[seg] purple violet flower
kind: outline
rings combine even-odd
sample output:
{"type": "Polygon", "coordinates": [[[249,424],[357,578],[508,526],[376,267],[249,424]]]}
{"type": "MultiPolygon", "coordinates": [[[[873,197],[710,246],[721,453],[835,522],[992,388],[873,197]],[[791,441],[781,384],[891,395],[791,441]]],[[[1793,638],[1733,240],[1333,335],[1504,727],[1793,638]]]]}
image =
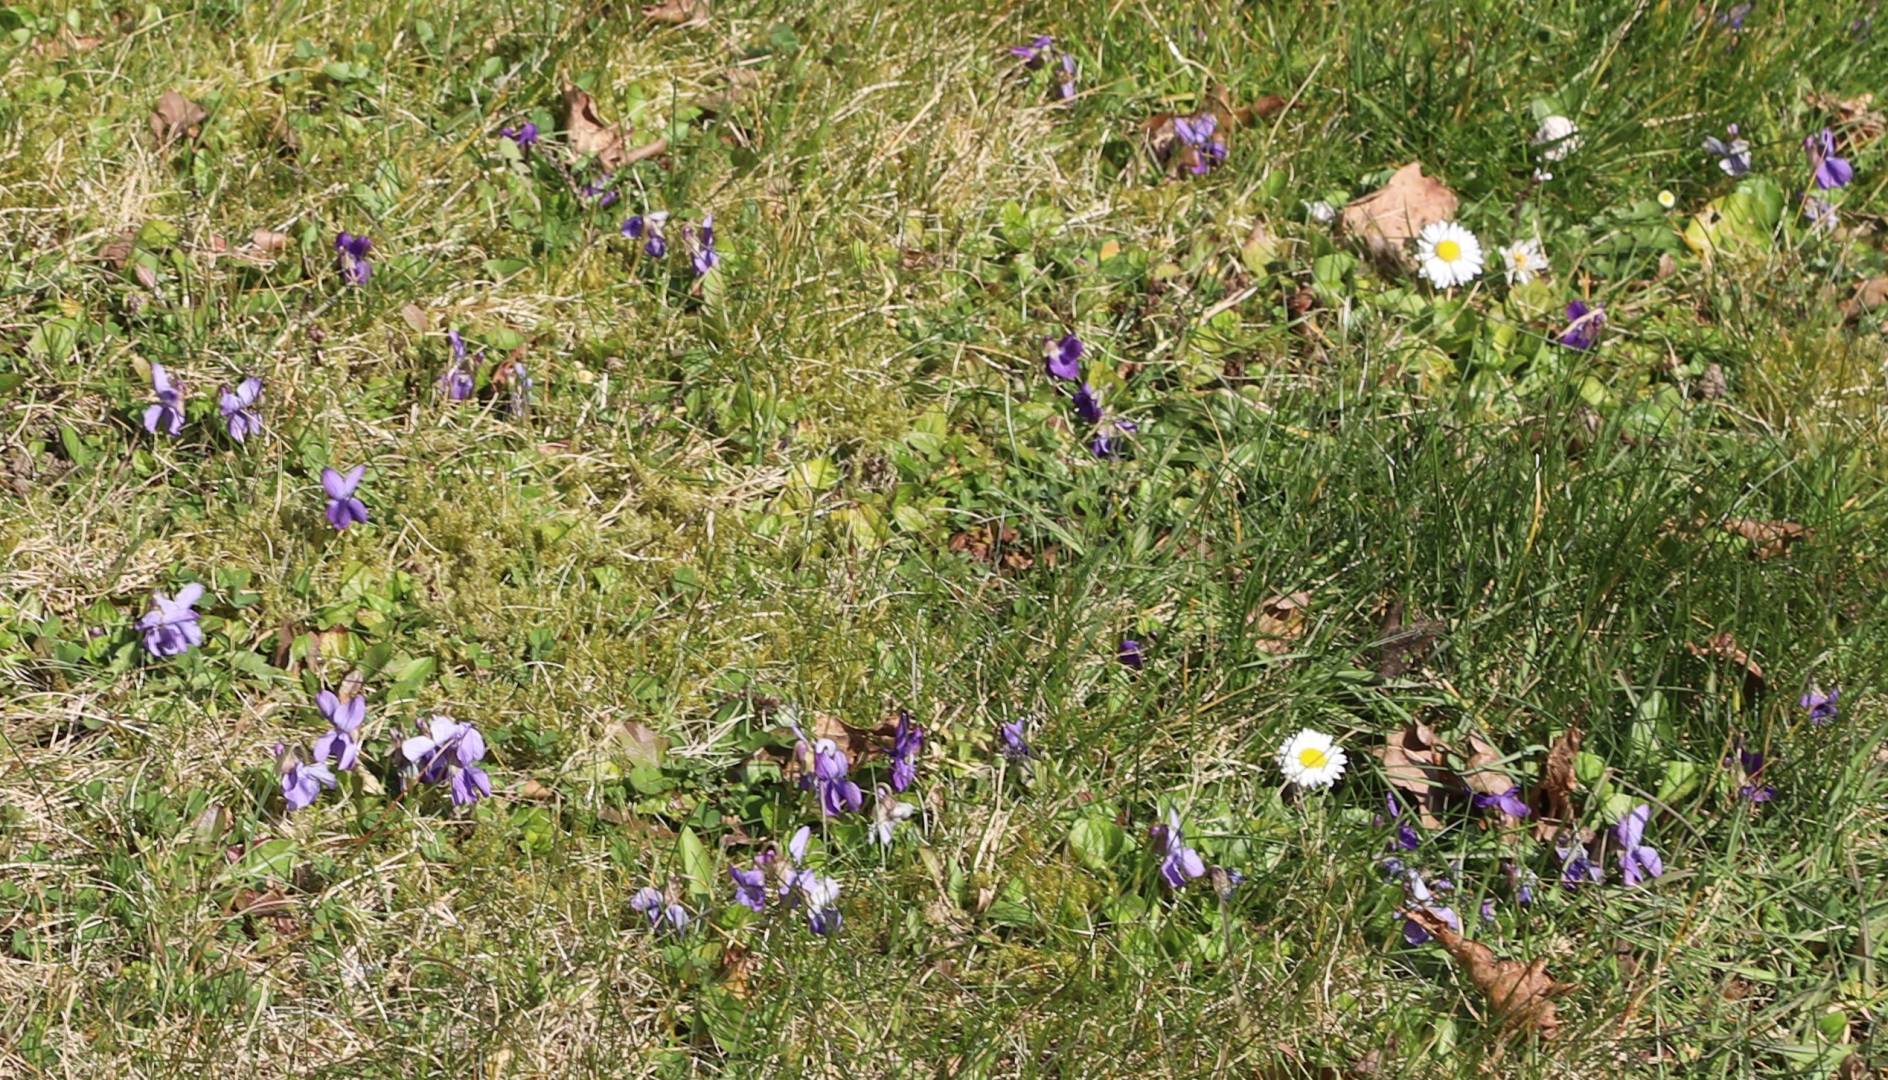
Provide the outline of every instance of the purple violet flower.
{"type": "Polygon", "coordinates": [[[1747,749],[1741,736],[1736,740],[1734,753],[1725,757],[1722,762],[1725,767],[1737,766],[1743,781],[1738,790],[1738,796],[1754,804],[1761,804],[1774,800],[1778,790],[1772,785],[1762,782],[1761,776],[1766,763],[1766,756],[1761,752],[1747,749]]]}
{"type": "Polygon", "coordinates": [[[1068,333],[1058,340],[1053,338],[1044,338],[1044,353],[1047,372],[1053,378],[1069,381],[1080,380],[1081,367],[1080,363],[1085,351],[1085,344],[1073,333],[1068,333]]]}
{"type": "MultiPolygon", "coordinates": [[[[1459,933],[1463,928],[1458,914],[1450,907],[1433,902],[1435,892],[1449,891],[1453,887],[1445,880],[1438,880],[1432,883],[1425,883],[1420,873],[1412,868],[1405,875],[1405,887],[1406,897],[1414,909],[1425,911],[1443,922],[1459,933]]],[[[1405,917],[1402,929],[1402,935],[1406,943],[1413,946],[1423,944],[1433,939],[1433,935],[1415,922],[1405,917]]]]}
{"type": "Polygon", "coordinates": [[[1740,3],[1717,15],[1716,20],[1719,25],[1733,32],[1743,31],[1745,20],[1754,8],[1754,4],[1749,2],[1740,3]]]}
{"type": "Polygon", "coordinates": [[[1838,705],[1839,687],[1832,687],[1826,694],[1818,688],[1812,688],[1803,695],[1799,701],[1800,706],[1808,711],[1808,718],[1812,724],[1819,726],[1825,725],[1836,719],[1839,713],[1838,705]]]}
{"type": "Polygon", "coordinates": [[[226,422],[228,434],[239,443],[245,442],[247,437],[262,432],[261,420],[253,408],[262,390],[262,382],[257,378],[252,376],[242,379],[234,389],[223,387],[219,395],[219,409],[226,422]]]}
{"type": "Polygon", "coordinates": [[[863,804],[863,793],[857,784],[849,779],[850,758],[833,740],[824,738],[809,742],[796,723],[790,720],[789,725],[798,739],[795,750],[796,757],[804,763],[810,755],[811,765],[810,776],[802,775],[801,787],[811,786],[816,790],[823,815],[830,817],[860,810],[863,804]]]}
{"type": "Polygon", "coordinates": [[[666,922],[669,933],[681,935],[692,920],[687,910],[678,903],[666,902],[666,897],[660,890],[646,886],[633,895],[628,905],[634,910],[643,913],[648,918],[651,930],[660,929],[666,922]]]}
{"type": "Polygon", "coordinates": [[[895,800],[890,788],[882,784],[875,787],[875,819],[870,831],[873,838],[881,847],[889,847],[897,824],[910,819],[918,810],[914,804],[895,800]]]}
{"type": "Polygon", "coordinates": [[[1486,898],[1481,902],[1480,909],[1480,915],[1484,922],[1492,922],[1496,921],[1496,905],[1493,898],[1486,898]]]}
{"type": "Polygon", "coordinates": [[[901,793],[909,788],[915,779],[916,761],[922,747],[925,736],[923,729],[912,722],[909,712],[901,709],[889,754],[891,765],[890,775],[892,790],[901,793]]]}
{"type": "Polygon", "coordinates": [[[1117,656],[1120,663],[1129,668],[1138,671],[1144,668],[1145,659],[1142,645],[1138,640],[1130,638],[1124,638],[1120,644],[1117,656]]]}
{"type": "Polygon", "coordinates": [[[1740,177],[1747,174],[1751,167],[1750,144],[1739,136],[1739,126],[1734,123],[1728,126],[1729,141],[1721,141],[1714,137],[1706,136],[1703,145],[1704,149],[1717,158],[1720,169],[1729,176],[1740,177]]]}
{"type": "Polygon", "coordinates": [[[1103,412],[1098,396],[1089,384],[1083,383],[1073,396],[1073,401],[1076,414],[1084,423],[1097,424],[1103,419],[1103,412]]]}
{"type": "Polygon", "coordinates": [[[324,468],[322,475],[323,488],[328,497],[325,512],[328,521],[337,530],[343,530],[356,523],[366,523],[368,519],[366,507],[354,493],[364,475],[364,465],[357,465],[344,474],[332,468],[324,468]]]}
{"type": "Polygon", "coordinates": [[[299,748],[289,748],[277,742],[274,747],[280,786],[286,805],[291,812],[305,808],[313,803],[322,788],[334,788],[337,782],[331,770],[323,763],[305,761],[299,748]]]}
{"type": "Polygon", "coordinates": [[[530,149],[539,141],[539,129],[534,122],[527,121],[517,127],[509,127],[501,129],[500,136],[514,142],[521,151],[530,149]]]}
{"type": "Polygon", "coordinates": [[[456,805],[467,805],[492,794],[489,776],[478,764],[484,757],[486,745],[481,733],[470,723],[460,723],[447,716],[435,715],[429,719],[425,733],[404,740],[400,748],[402,756],[418,769],[421,782],[434,784],[449,777],[452,801],[456,805]]]}
{"type": "Polygon", "coordinates": [[[627,238],[644,240],[643,252],[650,257],[659,259],[666,255],[667,243],[663,230],[669,215],[666,211],[655,211],[647,214],[633,215],[623,222],[620,233],[627,238]]]}
{"type": "Polygon", "coordinates": [[[143,412],[143,425],[148,432],[154,435],[159,433],[160,429],[173,438],[181,434],[185,419],[181,388],[174,384],[164,367],[156,362],[149,366],[155,402],[143,412]]]}
{"type": "Polygon", "coordinates": [[[715,244],[713,212],[705,213],[699,226],[689,225],[684,226],[684,242],[690,253],[691,263],[697,276],[704,276],[720,263],[715,244]]]}
{"type": "Polygon", "coordinates": [[[1201,856],[1185,842],[1180,815],[1176,809],[1169,808],[1167,824],[1156,824],[1150,827],[1149,834],[1161,859],[1160,874],[1170,889],[1181,889],[1187,882],[1205,875],[1206,868],[1201,856]]]}
{"type": "Polygon", "coordinates": [[[1632,810],[1615,826],[1614,837],[1621,849],[1618,856],[1623,883],[1629,886],[1637,884],[1643,879],[1660,877],[1663,872],[1662,860],[1656,851],[1642,842],[1644,829],[1649,820],[1651,811],[1648,805],[1640,805],[1632,810]]]}
{"type": "Polygon", "coordinates": [[[1001,753],[1011,760],[1019,763],[1033,757],[1033,752],[1026,740],[1027,717],[1020,717],[1014,721],[1002,723],[999,728],[1001,753]]]}
{"type": "Polygon", "coordinates": [[[579,190],[580,199],[593,202],[598,208],[607,209],[618,201],[618,193],[608,186],[615,178],[612,176],[585,183],[579,190]]]}
{"type": "Polygon", "coordinates": [[[800,871],[795,882],[799,892],[798,900],[804,900],[810,927],[814,933],[828,937],[840,929],[842,918],[836,902],[841,888],[836,879],[809,871],[800,871]]]}
{"type": "Polygon", "coordinates": [[[179,655],[202,643],[202,635],[198,622],[198,613],[192,608],[204,593],[204,585],[190,582],[178,590],[174,599],[161,592],[154,592],[152,596],[153,608],[139,619],[136,625],[143,633],[143,645],[152,657],[161,659],[179,655]]]}
{"type": "Polygon", "coordinates": [[[1045,62],[1047,54],[1053,49],[1054,37],[1047,35],[1040,35],[1027,44],[1009,47],[1008,52],[1022,61],[1025,68],[1037,69],[1045,62]]]}
{"type": "Polygon", "coordinates": [[[766,873],[763,863],[758,859],[755,868],[744,870],[735,866],[730,866],[730,874],[736,890],[736,901],[756,912],[764,912],[767,896],[766,873]]]}
{"type": "Polygon", "coordinates": [[[484,355],[481,349],[475,358],[468,359],[465,342],[456,329],[449,329],[446,334],[452,351],[453,361],[441,377],[440,384],[448,400],[457,402],[471,398],[476,390],[475,368],[484,355]]]}
{"type": "Polygon", "coordinates": [[[1391,850],[1415,851],[1420,845],[1420,836],[1411,821],[1404,818],[1402,806],[1394,793],[1386,793],[1386,802],[1389,812],[1389,820],[1397,823],[1396,833],[1389,844],[1391,850]]]}
{"type": "Polygon", "coordinates": [[[1569,889],[1574,889],[1585,883],[1602,884],[1605,877],[1604,867],[1590,858],[1586,846],[1573,837],[1564,837],[1555,841],[1562,863],[1561,881],[1569,889]]]}
{"type": "Polygon", "coordinates": [[[1820,234],[1832,232],[1839,223],[1839,214],[1837,206],[1833,203],[1812,195],[1805,195],[1802,202],[1802,214],[1810,220],[1812,234],[1820,234]]]}
{"type": "Polygon", "coordinates": [[[315,740],[311,751],[314,761],[325,763],[332,758],[338,759],[336,767],[343,772],[352,769],[358,761],[361,746],[356,734],[364,719],[366,702],[364,696],[355,696],[343,702],[332,691],[322,690],[317,695],[317,709],[331,725],[330,730],[315,740]]]}
{"type": "Polygon", "coordinates": [[[1566,312],[1569,324],[1559,335],[1558,340],[1563,346],[1580,351],[1590,350],[1596,345],[1600,334],[1607,322],[1604,308],[1597,305],[1590,307],[1582,300],[1573,300],[1567,305],[1566,312]]]}
{"type": "Polygon", "coordinates": [[[1217,132],[1217,116],[1210,112],[1204,112],[1192,117],[1174,117],[1172,121],[1175,138],[1179,143],[1195,150],[1195,160],[1187,167],[1194,175],[1203,175],[1216,165],[1224,161],[1227,155],[1226,145],[1217,132]]]}
{"type": "Polygon", "coordinates": [[[1473,799],[1474,805],[1479,808],[1497,808],[1505,815],[1516,818],[1524,818],[1530,815],[1529,807],[1521,797],[1521,789],[1519,785],[1514,785],[1501,794],[1476,794],[1473,799]]]}
{"type": "Polygon", "coordinates": [[[1075,84],[1078,70],[1077,62],[1071,54],[1062,53],[1059,62],[1061,68],[1058,78],[1058,95],[1065,101],[1072,100],[1076,94],[1076,88],[1075,84]]]}
{"type": "Polygon", "coordinates": [[[1853,169],[1849,161],[1836,155],[1836,147],[1833,132],[1827,127],[1816,134],[1805,138],[1803,144],[1809,159],[1815,186],[1821,190],[1830,190],[1845,187],[1853,180],[1853,169]]]}
{"type": "Polygon", "coordinates": [[[365,286],[370,279],[372,268],[368,256],[372,248],[372,241],[365,235],[354,235],[344,231],[338,234],[335,245],[344,280],[355,286],[365,286]]]}

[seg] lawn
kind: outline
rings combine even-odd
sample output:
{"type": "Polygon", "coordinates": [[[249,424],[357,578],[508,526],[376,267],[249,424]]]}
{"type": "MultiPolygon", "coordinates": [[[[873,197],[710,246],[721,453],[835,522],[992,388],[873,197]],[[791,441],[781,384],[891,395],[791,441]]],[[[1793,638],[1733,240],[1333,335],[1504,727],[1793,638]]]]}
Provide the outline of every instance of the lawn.
{"type": "Polygon", "coordinates": [[[78,0],[0,7],[0,687],[0,1076],[1866,1077],[1888,1067],[1888,976],[1873,960],[1888,931],[1888,604],[1888,15],[1869,3],[1019,4],[372,4],[349,0],[124,5],[78,0]]]}

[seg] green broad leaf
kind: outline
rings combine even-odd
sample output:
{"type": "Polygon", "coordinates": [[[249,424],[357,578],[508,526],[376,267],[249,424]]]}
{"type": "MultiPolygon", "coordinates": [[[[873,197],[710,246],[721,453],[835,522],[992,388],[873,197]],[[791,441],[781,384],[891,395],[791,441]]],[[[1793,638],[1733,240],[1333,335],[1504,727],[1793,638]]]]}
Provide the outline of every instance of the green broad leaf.
{"type": "Polygon", "coordinates": [[[715,893],[716,879],[714,861],[707,847],[692,828],[683,827],[678,839],[678,850],[682,875],[691,894],[702,899],[712,899],[715,893]]]}
{"type": "Polygon", "coordinates": [[[286,879],[297,864],[299,853],[293,840],[278,837],[267,840],[249,849],[245,854],[225,875],[230,879],[255,882],[286,879]]]}
{"type": "Polygon", "coordinates": [[[1126,849],[1126,837],[1124,831],[1110,819],[1098,817],[1088,817],[1076,821],[1070,830],[1068,841],[1070,850],[1081,864],[1098,873],[1107,873],[1113,862],[1126,849]]]}
{"type": "Polygon", "coordinates": [[[430,679],[436,671],[437,663],[433,657],[421,657],[407,661],[396,673],[394,682],[388,689],[387,700],[392,701],[406,700],[414,696],[418,688],[430,679]]]}
{"type": "Polygon", "coordinates": [[[1660,802],[1669,804],[1685,797],[1697,789],[1701,779],[1701,770],[1697,764],[1689,761],[1673,760],[1665,763],[1660,783],[1656,791],[1656,799],[1660,802]]]}

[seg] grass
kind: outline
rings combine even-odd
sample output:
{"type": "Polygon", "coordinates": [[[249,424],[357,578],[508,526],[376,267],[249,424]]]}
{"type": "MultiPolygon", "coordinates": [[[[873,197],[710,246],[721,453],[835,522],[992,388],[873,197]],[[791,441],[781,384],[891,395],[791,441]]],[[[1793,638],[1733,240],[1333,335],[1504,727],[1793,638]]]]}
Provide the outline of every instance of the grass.
{"type": "Polygon", "coordinates": [[[721,5],[701,27],[662,27],[623,5],[338,3],[16,6],[2,11],[0,214],[7,244],[0,326],[0,1075],[979,1076],[1856,1076],[1883,1063],[1883,711],[1884,340],[1879,313],[1843,314],[1857,283],[1881,275],[1882,143],[1842,128],[1856,175],[1829,236],[1797,215],[1802,136],[1840,119],[1809,96],[1880,90],[1888,67],[1868,5],[1758,5],[1737,33],[1700,6],[1658,3],[1211,6],[721,5]],[[1553,845],[1454,808],[1408,860],[1451,881],[1470,937],[1572,983],[1553,1042],[1505,1030],[1439,948],[1403,944],[1377,748],[1411,721],[1491,740],[1527,788],[1566,729],[1585,731],[1577,808],[1596,832],[1643,802],[1667,873],[1645,887],[1560,888],[1553,845]],[[1361,258],[1303,207],[1367,194],[1409,159],[1452,187],[1485,247],[1538,232],[1554,264],[1547,281],[1509,291],[1494,273],[1453,299],[1361,258]],[[870,730],[907,708],[929,732],[909,822],[884,852],[866,837],[883,753],[858,737],[866,814],[829,820],[781,774],[785,709],[870,730]],[[369,698],[364,765],[305,811],[285,813],[269,748],[320,734],[312,696],[355,673],[369,698]],[[842,896],[839,934],[735,906],[727,871],[805,823],[842,896]],[[1206,176],[1162,177],[1137,132],[1150,114],[1201,108],[1217,87],[1234,103],[1287,98],[1206,176]],[[437,788],[403,787],[390,750],[418,719],[443,711],[485,731],[494,796],[459,810],[437,788]],[[602,208],[558,132],[567,81],[668,153],[627,170],[602,208]],[[1042,336],[1076,330],[1105,408],[1139,423],[1124,457],[1099,460],[1037,354],[1042,336]],[[1745,197],[1770,206],[1709,259],[1680,239],[1695,215],[1739,188],[1697,146],[1735,120],[1756,149],[1745,197]],[[203,646],[153,661],[133,628],[151,594],[203,582],[203,646]],[[1206,861],[1247,875],[1235,890],[1164,888],[1147,830],[1173,807],[1206,861]],[[1300,727],[1337,735],[1351,770],[1331,792],[1286,791],[1272,755],[1300,727]],[[320,469],[363,463],[370,524],[336,534],[321,517],[320,469]],[[215,387],[260,375],[266,435],[238,448],[221,434],[215,387]],[[1072,104],[1003,51],[1046,31],[1080,60],[1072,104]],[[175,441],[140,428],[154,361],[186,384],[190,423],[175,441]],[[1393,606],[1447,626],[1401,673],[1381,674],[1393,606]],[[643,885],[671,888],[696,919],[686,936],[653,935],[627,901],[643,885]],[[449,326],[485,353],[475,402],[441,400],[449,326]],[[1530,135],[1547,112],[1576,118],[1582,145],[1539,183],[1530,135]],[[206,107],[198,137],[156,144],[148,115],[171,88],[206,107]],[[1591,353],[1553,344],[1571,297],[1605,304],[1611,325],[1591,353]],[[1740,737],[1767,752],[1774,802],[1749,804],[1723,761],[1740,737]],[[336,231],[373,236],[371,283],[345,288],[332,264],[336,231]],[[713,210],[722,265],[695,281],[680,228],[713,210]],[[668,260],[639,257],[620,221],[670,209],[668,260]],[[1801,523],[1810,535],[1775,554],[1723,527],[1741,520],[1801,523]],[[1840,720],[1815,727],[1796,702],[1808,685],[1842,686],[1840,720]],[[1025,716],[1034,759],[1004,761],[997,726],[1025,716]],[[526,412],[493,377],[511,358],[534,380],[526,412]],[[529,118],[547,137],[527,155],[494,134],[529,118]],[[1542,875],[1536,903],[1519,906],[1506,866],[1542,875]],[[1728,633],[1763,677],[1705,646],[1728,633]],[[1116,661],[1123,637],[1146,645],[1144,670],[1116,661]],[[256,229],[283,235],[263,258],[241,250],[256,229]]]}

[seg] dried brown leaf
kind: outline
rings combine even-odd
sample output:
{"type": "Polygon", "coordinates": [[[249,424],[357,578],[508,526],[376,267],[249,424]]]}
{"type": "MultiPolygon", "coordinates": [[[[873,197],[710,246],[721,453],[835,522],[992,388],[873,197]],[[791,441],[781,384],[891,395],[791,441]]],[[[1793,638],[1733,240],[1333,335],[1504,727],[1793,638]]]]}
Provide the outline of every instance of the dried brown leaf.
{"type": "Polygon", "coordinates": [[[1477,734],[1469,734],[1467,741],[1468,753],[1464,755],[1464,769],[1461,774],[1461,778],[1468,788],[1479,794],[1498,795],[1505,793],[1516,785],[1500,765],[1503,756],[1493,743],[1477,734]]]}
{"type": "Polygon", "coordinates": [[[1768,559],[1785,553],[1792,544],[1810,538],[1810,530],[1798,523],[1784,520],[1762,520],[1743,518],[1729,518],[1722,523],[1722,527],[1729,532],[1751,542],[1754,558],[1768,559]]]}
{"type": "Polygon", "coordinates": [[[1374,649],[1377,675],[1384,679],[1397,678],[1420,666],[1434,642],[1447,631],[1447,622],[1417,616],[1406,621],[1404,605],[1401,600],[1392,600],[1386,607],[1381,621],[1378,641],[1374,649]]]}
{"type": "Polygon", "coordinates": [[[1422,825],[1430,829],[1440,829],[1443,825],[1431,810],[1431,791],[1450,788],[1447,772],[1441,765],[1434,732],[1428,726],[1414,721],[1395,735],[1377,752],[1383,763],[1387,781],[1394,787],[1406,794],[1415,805],[1422,825]]]}
{"type": "Polygon", "coordinates": [[[710,8],[709,0],[665,0],[661,3],[643,7],[642,15],[648,20],[680,26],[697,26],[705,24],[709,20],[710,8]]]}
{"type": "Polygon", "coordinates": [[[705,94],[694,103],[706,114],[718,115],[735,107],[761,85],[762,79],[760,71],[749,67],[729,67],[724,74],[724,82],[722,86],[705,94]]]}
{"type": "Polygon", "coordinates": [[[1844,100],[1830,93],[1813,92],[1807,95],[1807,101],[1812,106],[1834,114],[1843,133],[1853,146],[1875,141],[1888,132],[1888,119],[1883,113],[1872,108],[1875,94],[1866,92],[1844,100]]]}
{"type": "Polygon", "coordinates": [[[579,156],[593,156],[598,166],[606,171],[614,171],[625,162],[625,135],[621,129],[605,123],[597,113],[594,99],[581,88],[571,85],[564,89],[563,94],[566,110],[565,132],[573,149],[579,156]]]}
{"type": "Polygon", "coordinates": [[[527,778],[517,790],[517,796],[526,800],[539,801],[556,801],[559,793],[555,789],[536,780],[527,778]]]}
{"type": "Polygon", "coordinates": [[[1346,205],[1340,219],[1340,229],[1344,234],[1364,243],[1373,254],[1399,260],[1406,258],[1405,245],[1427,225],[1453,218],[1459,204],[1456,194],[1441,182],[1424,175],[1420,162],[1413,162],[1397,170],[1381,189],[1346,205]]]}
{"type": "Polygon", "coordinates": [[[1864,314],[1888,304],[1888,277],[1875,277],[1861,282],[1852,297],[1838,305],[1847,322],[1853,323],[1861,318],[1864,314]]]}
{"type": "Polygon", "coordinates": [[[1543,841],[1550,839],[1562,824],[1570,825],[1578,819],[1572,803],[1572,795],[1578,788],[1575,766],[1583,735],[1579,726],[1569,726],[1550,748],[1542,772],[1542,778],[1531,793],[1530,802],[1536,817],[1535,836],[1543,841]]]}
{"type": "Polygon", "coordinates": [[[1558,984],[1547,975],[1545,957],[1526,965],[1497,957],[1487,946],[1464,938],[1438,916],[1421,908],[1406,912],[1405,917],[1433,935],[1472,984],[1480,990],[1504,1028],[1530,1028],[1545,1038],[1553,1038],[1559,1027],[1552,998],[1572,988],[1570,984],[1558,984]]]}
{"type": "Polygon", "coordinates": [[[658,766],[669,746],[669,740],[640,722],[634,720],[626,722],[615,722],[605,727],[603,734],[604,740],[613,752],[633,766],[658,766]]]}
{"type": "Polygon", "coordinates": [[[1731,633],[1723,632],[1708,637],[1703,643],[1687,642],[1687,648],[1691,654],[1702,659],[1719,659],[1727,661],[1741,670],[1744,676],[1746,696],[1754,695],[1763,689],[1767,681],[1764,669],[1749,653],[1738,645],[1731,633]]]}
{"type": "Polygon", "coordinates": [[[162,94],[150,119],[151,130],[159,146],[165,146],[180,138],[194,139],[199,136],[203,122],[208,119],[208,112],[198,104],[173,90],[167,90],[162,94]]]}
{"type": "Polygon", "coordinates": [[[1728,393],[1728,381],[1720,364],[1710,363],[1698,380],[1698,395],[1706,400],[1715,400],[1725,398],[1728,393]]]}
{"type": "Polygon", "coordinates": [[[98,258],[121,270],[126,266],[135,250],[138,230],[128,229],[108,242],[100,251],[98,258]]]}
{"type": "Polygon", "coordinates": [[[1276,655],[1288,653],[1305,632],[1306,611],[1312,597],[1308,591],[1299,591],[1295,593],[1273,597],[1265,601],[1250,615],[1248,620],[1261,650],[1276,655]]]}

